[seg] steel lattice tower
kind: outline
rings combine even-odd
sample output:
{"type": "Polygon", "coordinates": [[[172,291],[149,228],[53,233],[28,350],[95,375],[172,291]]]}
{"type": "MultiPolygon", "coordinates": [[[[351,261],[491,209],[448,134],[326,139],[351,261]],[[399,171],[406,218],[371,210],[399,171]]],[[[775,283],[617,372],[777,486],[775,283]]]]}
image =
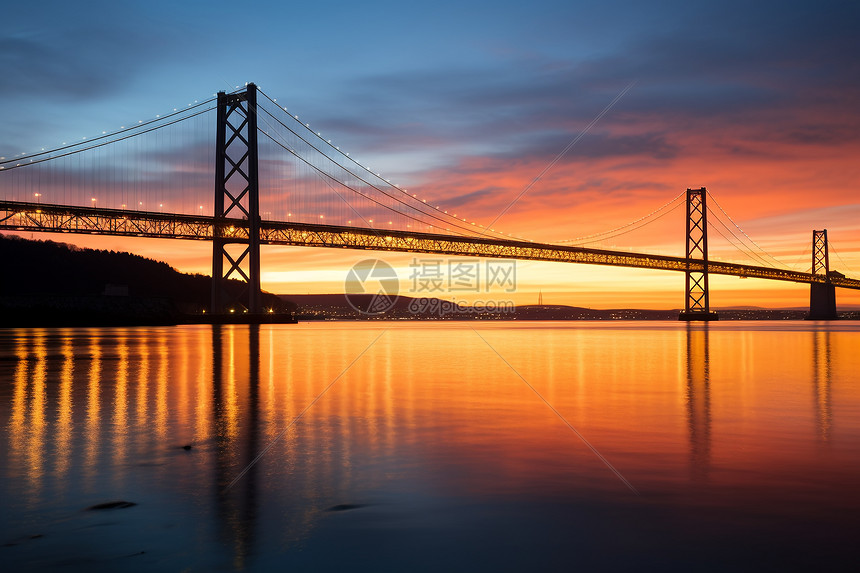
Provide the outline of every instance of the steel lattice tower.
{"type": "Polygon", "coordinates": [[[718,315],[710,311],[709,304],[708,275],[708,254],[706,188],[697,189],[687,189],[686,212],[686,288],[685,309],[680,315],[680,320],[718,320],[718,315]]]}
{"type": "Polygon", "coordinates": [[[827,237],[827,229],[819,231],[813,229],[812,246],[812,274],[827,277],[829,273],[829,257],[827,237]]]}
{"type": "Polygon", "coordinates": [[[215,203],[213,237],[212,312],[217,314],[242,310],[255,314],[262,313],[260,278],[260,228],[257,127],[257,87],[251,82],[244,91],[230,94],[219,92],[217,98],[217,121],[215,179],[215,203]],[[228,296],[227,282],[232,276],[246,283],[246,289],[228,296]],[[247,232],[236,232],[240,226],[230,226],[230,218],[247,220],[247,232]],[[228,245],[243,244],[244,248],[228,250],[228,245]],[[225,272],[225,259],[229,266],[225,272]]]}

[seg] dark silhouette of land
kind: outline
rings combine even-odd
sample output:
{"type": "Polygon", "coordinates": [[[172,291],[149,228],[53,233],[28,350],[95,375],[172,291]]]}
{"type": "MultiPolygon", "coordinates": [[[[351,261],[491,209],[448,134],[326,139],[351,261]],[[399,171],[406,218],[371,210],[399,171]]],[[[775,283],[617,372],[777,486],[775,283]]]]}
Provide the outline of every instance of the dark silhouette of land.
{"type": "MultiPolygon", "coordinates": [[[[152,325],[200,321],[209,307],[211,294],[211,276],[181,273],[165,263],[128,253],[81,248],[57,242],[29,240],[14,236],[0,236],[0,257],[6,269],[0,282],[0,326],[152,325]]],[[[291,313],[295,308],[275,295],[264,293],[264,306],[278,314],[291,313]]],[[[239,281],[229,281],[227,290],[236,292],[245,287],[239,281]]]]}
{"type": "MultiPolygon", "coordinates": [[[[458,305],[450,301],[437,298],[418,298],[400,295],[386,312],[378,314],[364,314],[355,308],[369,308],[372,295],[316,294],[299,295],[280,295],[297,306],[296,315],[299,320],[504,320],[677,320],[679,309],[659,310],[633,309],[595,309],[563,305],[523,305],[492,310],[484,309],[475,309],[464,303],[458,305]]],[[[732,308],[719,310],[721,320],[803,320],[808,311],[801,309],[732,308]]],[[[854,313],[841,313],[848,317],[854,313]]]]}

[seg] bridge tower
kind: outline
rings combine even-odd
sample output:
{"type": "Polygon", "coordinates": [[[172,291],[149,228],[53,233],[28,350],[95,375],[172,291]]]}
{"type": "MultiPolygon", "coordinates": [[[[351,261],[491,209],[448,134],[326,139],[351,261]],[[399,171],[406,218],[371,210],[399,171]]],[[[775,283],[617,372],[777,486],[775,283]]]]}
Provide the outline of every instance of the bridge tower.
{"type": "Polygon", "coordinates": [[[827,235],[827,229],[819,231],[813,229],[812,266],[812,274],[821,282],[814,282],[810,284],[810,309],[807,319],[812,320],[833,320],[837,319],[836,308],[835,287],[831,282],[829,266],[829,257],[827,235]]]}
{"type": "Polygon", "coordinates": [[[214,213],[211,312],[217,314],[235,312],[262,313],[260,278],[260,231],[257,124],[257,86],[250,82],[244,91],[228,94],[220,91],[217,96],[217,117],[215,179],[215,202],[214,213]],[[230,226],[230,217],[248,220],[248,230],[246,235],[243,226],[230,226]],[[244,288],[237,288],[227,281],[232,278],[245,283],[244,288]]]}
{"type": "Polygon", "coordinates": [[[705,187],[698,189],[687,189],[686,214],[686,290],[685,310],[680,313],[679,320],[688,321],[705,321],[718,320],[718,315],[709,309],[708,270],[707,213],[706,200],[707,192],[705,187]]]}

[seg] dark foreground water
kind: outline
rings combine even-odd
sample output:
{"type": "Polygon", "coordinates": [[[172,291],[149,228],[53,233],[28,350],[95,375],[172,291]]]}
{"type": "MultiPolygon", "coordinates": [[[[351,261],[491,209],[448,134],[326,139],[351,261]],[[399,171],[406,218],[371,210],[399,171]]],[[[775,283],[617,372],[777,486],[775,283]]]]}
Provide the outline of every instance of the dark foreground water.
{"type": "Polygon", "coordinates": [[[0,570],[94,571],[433,571],[732,570],[854,568],[860,527],[860,326],[849,323],[725,323],[689,326],[679,323],[379,323],[303,323],[299,325],[0,331],[0,570]],[[121,500],[136,505],[87,509],[121,500]]]}

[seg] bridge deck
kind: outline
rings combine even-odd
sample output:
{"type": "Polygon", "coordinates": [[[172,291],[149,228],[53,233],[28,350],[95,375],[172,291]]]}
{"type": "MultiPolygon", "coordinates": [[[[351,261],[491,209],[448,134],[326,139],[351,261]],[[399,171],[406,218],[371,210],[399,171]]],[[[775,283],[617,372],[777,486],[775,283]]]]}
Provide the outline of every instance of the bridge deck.
{"type": "MultiPolygon", "coordinates": [[[[286,222],[261,221],[261,244],[356,249],[547,261],[643,268],[681,272],[703,270],[703,262],[677,257],[519,241],[511,241],[414,232],[286,222]]],[[[216,229],[215,217],[169,214],[152,212],[0,201],[0,229],[40,232],[76,233],[198,240],[212,240],[216,229]]],[[[804,283],[824,283],[825,276],[788,270],[708,260],[708,273],[804,283]]],[[[240,242],[248,238],[249,228],[247,219],[227,219],[217,228],[220,236],[240,242]]],[[[831,283],[841,288],[860,289],[860,280],[843,277],[831,277],[831,283]]]]}

